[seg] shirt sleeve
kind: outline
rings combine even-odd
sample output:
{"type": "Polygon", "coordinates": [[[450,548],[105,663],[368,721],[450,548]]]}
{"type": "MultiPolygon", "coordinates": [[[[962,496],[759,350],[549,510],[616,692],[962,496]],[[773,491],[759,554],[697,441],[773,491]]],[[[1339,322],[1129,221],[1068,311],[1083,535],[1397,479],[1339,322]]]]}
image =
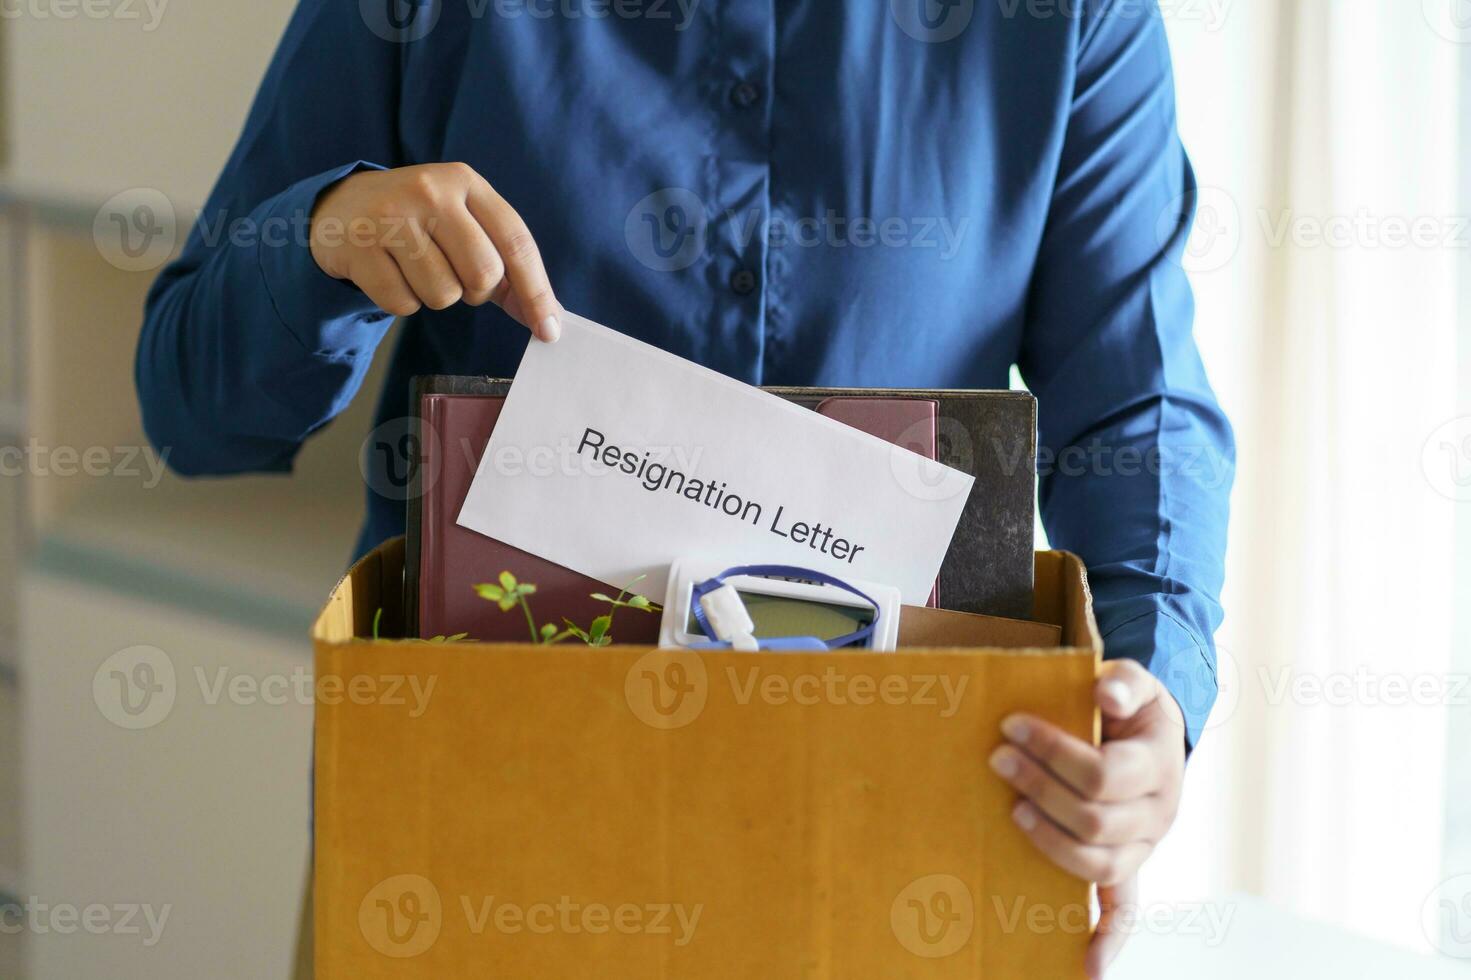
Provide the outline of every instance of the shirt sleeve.
{"type": "Polygon", "coordinates": [[[321,192],[357,169],[395,165],[397,97],[401,47],[370,30],[354,0],[302,0],[270,65],[242,133],[179,258],[163,270],[148,296],[134,370],[146,433],[174,470],[187,475],[288,470],[302,441],[350,403],[391,320],[352,284],[328,278],[312,259],[308,239],[312,209],[321,192]]]}
{"type": "Polygon", "coordinates": [[[1053,545],[1078,553],[1086,563],[1107,658],[1134,658],[1159,678],[1180,704],[1186,720],[1186,750],[1194,749],[1217,693],[1214,633],[1220,623],[1228,497],[1234,473],[1234,435],[1208,383],[1192,334],[1193,297],[1181,262],[1195,206],[1196,183],[1177,133],[1169,52],[1157,5],[1088,0],[1072,27],[1078,36],[1072,99],[1047,225],[1032,286],[1019,368],[1039,402],[1039,489],[1043,522],[1053,545]]]}

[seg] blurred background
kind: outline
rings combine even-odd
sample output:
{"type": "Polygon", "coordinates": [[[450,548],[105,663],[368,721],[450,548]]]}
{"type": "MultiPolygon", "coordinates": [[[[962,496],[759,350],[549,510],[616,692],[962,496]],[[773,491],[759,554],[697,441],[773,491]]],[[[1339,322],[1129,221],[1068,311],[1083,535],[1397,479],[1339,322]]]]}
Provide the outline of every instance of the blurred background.
{"type": "MultiPolygon", "coordinates": [[[[1197,289],[1199,345],[1241,441],[1216,713],[1189,770],[1182,818],[1145,873],[1145,916],[1116,976],[1471,976],[1471,667],[1471,0],[1159,0],[1174,48],[1183,136],[1204,191],[1187,262],[1197,289]]],[[[0,0],[0,809],[0,904],[73,911],[32,921],[0,914],[0,978],[286,977],[307,859],[310,706],[294,696],[201,696],[199,687],[306,676],[308,623],[345,564],[361,514],[360,442],[370,427],[366,397],[307,447],[293,477],[188,484],[164,473],[141,433],[131,376],[144,292],[203,204],[293,5],[292,0],[0,0]],[[111,683],[107,658],[141,644],[168,652],[182,693],[163,718],[102,712],[93,685],[111,683]],[[90,928],[75,914],[97,904],[109,911],[90,928]]]]}

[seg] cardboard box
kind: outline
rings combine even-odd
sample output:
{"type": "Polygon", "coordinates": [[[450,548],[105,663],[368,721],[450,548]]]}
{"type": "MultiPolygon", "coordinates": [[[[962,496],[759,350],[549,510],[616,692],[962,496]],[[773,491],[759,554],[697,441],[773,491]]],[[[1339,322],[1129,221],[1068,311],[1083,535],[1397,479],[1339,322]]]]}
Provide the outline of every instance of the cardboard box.
{"type": "Polygon", "coordinates": [[[1014,793],[985,766],[1006,713],[1031,711],[1082,737],[1098,737],[1091,690],[1100,649],[1082,564],[1063,552],[1037,554],[1034,620],[1059,627],[1062,646],[1023,648],[1025,625],[975,621],[971,646],[814,654],[665,651],[638,648],[364,641],[381,607],[380,637],[402,629],[403,542],[396,539],[359,562],[336,589],[314,627],[317,659],[315,937],[317,980],[432,977],[629,978],[1080,977],[1088,936],[1089,887],[1044,860],[1009,819],[1014,793]]]}

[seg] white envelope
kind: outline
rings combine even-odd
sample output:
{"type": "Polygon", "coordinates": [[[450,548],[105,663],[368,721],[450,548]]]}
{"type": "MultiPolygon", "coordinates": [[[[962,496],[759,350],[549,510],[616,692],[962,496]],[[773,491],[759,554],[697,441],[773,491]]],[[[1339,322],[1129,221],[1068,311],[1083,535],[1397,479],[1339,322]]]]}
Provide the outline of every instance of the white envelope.
{"type": "Polygon", "coordinates": [[[926,603],[974,481],[973,477],[570,313],[557,344],[530,343],[457,521],[463,526],[619,588],[642,576],[637,591],[662,597],[669,565],[679,557],[698,557],[723,563],[792,565],[897,586],[907,604],[926,603]]]}

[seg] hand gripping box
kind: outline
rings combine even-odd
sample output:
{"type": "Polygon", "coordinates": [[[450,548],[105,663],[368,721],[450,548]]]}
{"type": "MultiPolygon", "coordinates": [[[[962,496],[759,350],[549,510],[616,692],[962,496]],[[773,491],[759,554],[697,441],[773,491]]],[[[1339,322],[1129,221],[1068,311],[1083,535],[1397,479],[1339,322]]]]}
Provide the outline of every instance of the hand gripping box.
{"type": "Polygon", "coordinates": [[[1009,819],[1014,794],[985,765],[1007,713],[1031,711],[1086,739],[1098,737],[1091,689],[1101,648],[1081,561],[1065,552],[1037,554],[1033,623],[922,610],[905,619],[900,651],[809,654],[663,651],[646,647],[440,643],[383,639],[403,632],[403,541],[397,538],[363,558],[337,586],[315,626],[317,686],[316,741],[315,963],[318,980],[478,977],[537,978],[1081,978],[1089,932],[1089,887],[1044,860],[1009,819]]]}

